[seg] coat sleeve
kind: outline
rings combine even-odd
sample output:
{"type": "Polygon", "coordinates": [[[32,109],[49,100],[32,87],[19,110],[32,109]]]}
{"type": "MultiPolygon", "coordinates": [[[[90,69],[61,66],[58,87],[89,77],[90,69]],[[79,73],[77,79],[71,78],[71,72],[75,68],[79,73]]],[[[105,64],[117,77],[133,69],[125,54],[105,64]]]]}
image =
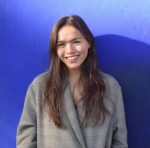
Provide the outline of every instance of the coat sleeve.
{"type": "Polygon", "coordinates": [[[36,121],[36,105],[34,92],[32,86],[29,86],[27,92],[25,99],[23,110],[19,124],[17,130],[17,148],[36,148],[37,146],[37,138],[36,121]]]}
{"type": "Polygon", "coordinates": [[[115,109],[114,120],[113,136],[112,139],[112,148],[128,148],[127,139],[127,131],[125,117],[124,107],[122,94],[121,89],[121,88],[120,86],[117,90],[116,103],[115,109]]]}

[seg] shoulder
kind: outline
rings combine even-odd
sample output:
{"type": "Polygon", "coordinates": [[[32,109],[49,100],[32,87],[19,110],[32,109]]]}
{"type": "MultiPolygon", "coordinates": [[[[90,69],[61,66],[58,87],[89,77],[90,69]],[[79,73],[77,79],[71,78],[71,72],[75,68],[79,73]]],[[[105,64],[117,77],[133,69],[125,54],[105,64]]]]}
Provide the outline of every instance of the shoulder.
{"type": "Polygon", "coordinates": [[[116,78],[111,75],[104,72],[101,72],[101,75],[104,82],[106,86],[106,87],[119,88],[121,87],[119,83],[116,79],[116,78]]]}
{"type": "Polygon", "coordinates": [[[108,99],[113,101],[114,103],[118,101],[118,99],[122,99],[120,98],[122,93],[121,87],[119,83],[116,79],[116,78],[109,74],[107,74],[103,72],[101,72],[102,77],[104,81],[106,89],[105,94],[106,98],[108,98],[108,99]]]}
{"type": "Polygon", "coordinates": [[[47,70],[46,72],[44,72],[36,76],[32,81],[29,86],[30,87],[33,89],[43,89],[45,84],[46,78],[48,74],[47,70]]]}
{"type": "Polygon", "coordinates": [[[43,100],[44,96],[44,91],[45,81],[48,74],[48,72],[43,72],[45,73],[42,73],[36,76],[29,85],[27,90],[26,97],[27,95],[26,99],[27,98],[26,100],[30,100],[30,102],[34,101],[37,102],[41,102],[43,100]]]}
{"type": "Polygon", "coordinates": [[[47,70],[46,72],[44,72],[36,76],[31,83],[33,85],[39,83],[43,83],[45,80],[48,74],[47,70]]]}

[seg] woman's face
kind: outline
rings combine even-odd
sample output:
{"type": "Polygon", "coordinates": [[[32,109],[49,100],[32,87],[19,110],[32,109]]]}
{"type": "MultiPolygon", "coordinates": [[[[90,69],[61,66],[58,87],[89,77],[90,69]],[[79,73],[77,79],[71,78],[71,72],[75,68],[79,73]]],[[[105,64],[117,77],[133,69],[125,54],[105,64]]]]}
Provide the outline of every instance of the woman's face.
{"type": "Polygon", "coordinates": [[[59,30],[58,34],[57,51],[58,58],[65,64],[69,71],[72,70],[80,70],[80,68],[82,64],[86,58],[88,53],[88,49],[90,48],[90,44],[89,43],[83,36],[79,30],[78,30],[74,27],[70,25],[65,25],[59,30]]]}

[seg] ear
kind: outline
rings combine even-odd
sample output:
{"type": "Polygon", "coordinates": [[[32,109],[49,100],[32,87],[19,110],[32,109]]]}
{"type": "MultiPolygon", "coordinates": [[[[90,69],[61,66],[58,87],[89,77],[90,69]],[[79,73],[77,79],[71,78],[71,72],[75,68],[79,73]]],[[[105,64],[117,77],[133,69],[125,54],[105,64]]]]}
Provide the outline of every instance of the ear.
{"type": "Polygon", "coordinates": [[[89,41],[88,44],[88,50],[91,46],[91,43],[89,41]]]}

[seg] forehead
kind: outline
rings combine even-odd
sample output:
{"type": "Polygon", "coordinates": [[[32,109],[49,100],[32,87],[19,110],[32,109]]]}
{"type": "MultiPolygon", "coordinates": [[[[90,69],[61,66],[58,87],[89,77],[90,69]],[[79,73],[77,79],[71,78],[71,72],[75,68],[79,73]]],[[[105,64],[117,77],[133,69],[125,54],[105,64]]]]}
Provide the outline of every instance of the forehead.
{"type": "Polygon", "coordinates": [[[77,29],[74,27],[70,25],[66,25],[62,27],[58,32],[58,41],[66,41],[71,40],[78,37],[83,37],[82,33],[77,29]]]}

